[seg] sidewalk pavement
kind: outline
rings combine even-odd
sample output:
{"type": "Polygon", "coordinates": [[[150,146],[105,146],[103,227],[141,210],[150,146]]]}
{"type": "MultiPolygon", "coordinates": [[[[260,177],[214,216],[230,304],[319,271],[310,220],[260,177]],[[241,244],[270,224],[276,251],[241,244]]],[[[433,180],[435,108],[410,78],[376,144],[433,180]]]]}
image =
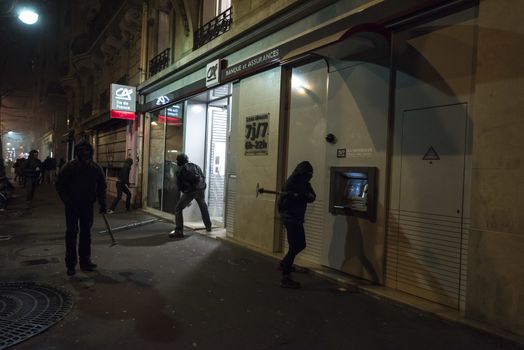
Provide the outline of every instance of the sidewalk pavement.
{"type": "MultiPolygon", "coordinates": [[[[109,247],[110,237],[96,233],[105,229],[101,216],[97,214],[93,228],[93,259],[99,266],[98,272],[78,274],[70,279],[65,275],[63,238],[65,229],[63,208],[52,186],[44,185],[37,190],[32,209],[24,210],[22,191],[7,211],[0,214],[0,280],[44,282],[69,290],[74,296],[73,310],[61,321],[43,333],[13,347],[15,349],[248,349],[522,349],[519,344],[484,332],[391,303],[361,288],[364,293],[353,293],[351,289],[312,273],[295,274],[304,287],[299,290],[281,289],[279,285],[278,260],[231,243],[188,230],[186,238],[175,240],[166,237],[173,224],[162,220],[115,233],[118,245],[109,247]]],[[[149,214],[136,210],[129,213],[118,212],[108,217],[114,227],[152,219],[149,214]]]]}

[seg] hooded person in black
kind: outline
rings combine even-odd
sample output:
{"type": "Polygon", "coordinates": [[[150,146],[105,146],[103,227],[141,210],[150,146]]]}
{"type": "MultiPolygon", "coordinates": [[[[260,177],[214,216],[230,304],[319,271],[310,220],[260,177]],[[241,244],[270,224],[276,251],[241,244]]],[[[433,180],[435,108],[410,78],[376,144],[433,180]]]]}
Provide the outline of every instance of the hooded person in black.
{"type": "Polygon", "coordinates": [[[125,203],[126,207],[126,211],[130,211],[131,195],[129,188],[129,178],[131,167],[133,161],[130,157],[124,161],[124,164],[120,171],[118,175],[118,180],[116,184],[117,194],[116,198],[112,203],[108,212],[109,214],[113,213],[120,200],[122,196],[122,192],[126,194],[126,201],[125,203]]]}
{"type": "Polygon", "coordinates": [[[297,165],[295,169],[285,183],[278,201],[278,208],[281,219],[286,228],[289,250],[281,262],[280,267],[283,274],[281,282],[281,287],[286,288],[300,288],[300,283],[291,279],[291,274],[295,257],[306,247],[305,233],[303,224],[307,203],[311,203],[316,200],[316,195],[309,181],[310,181],[313,175],[313,168],[309,162],[303,161],[297,165]]]}
{"type": "Polygon", "coordinates": [[[104,174],[100,166],[92,160],[93,154],[93,148],[87,141],[82,141],[75,146],[75,159],[65,164],[58,176],[56,183],[56,189],[65,206],[66,226],[65,242],[66,248],[65,262],[68,276],[76,274],[77,254],[77,236],[79,232],[78,257],[81,269],[85,271],[94,271],[97,266],[91,260],[91,229],[93,222],[93,203],[98,200],[100,207],[100,213],[106,213],[106,183],[104,174]]]}
{"type": "Polygon", "coordinates": [[[205,190],[207,186],[205,181],[205,177],[200,167],[195,164],[190,162],[186,154],[182,153],[177,156],[176,160],[178,168],[176,173],[178,189],[182,192],[182,194],[175,207],[175,228],[169,235],[170,238],[179,238],[183,237],[183,216],[182,211],[190,204],[193,199],[195,199],[201,212],[202,219],[205,225],[207,233],[211,231],[212,226],[207,205],[205,201],[205,190]]]}
{"type": "Polygon", "coordinates": [[[38,150],[31,150],[28,158],[23,164],[21,168],[24,177],[26,182],[26,203],[28,207],[30,207],[33,199],[36,188],[39,182],[42,169],[42,164],[38,157],[38,150]]]}

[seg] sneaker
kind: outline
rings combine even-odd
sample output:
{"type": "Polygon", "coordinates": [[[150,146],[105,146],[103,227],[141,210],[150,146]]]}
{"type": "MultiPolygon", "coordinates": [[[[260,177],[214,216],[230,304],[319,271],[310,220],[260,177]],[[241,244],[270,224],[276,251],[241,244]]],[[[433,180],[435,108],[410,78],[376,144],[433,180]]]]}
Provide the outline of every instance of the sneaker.
{"type": "Polygon", "coordinates": [[[72,276],[76,274],[76,271],[74,267],[68,267],[66,273],[68,276],[72,276]]]}
{"type": "Polygon", "coordinates": [[[300,283],[291,279],[290,277],[284,277],[281,281],[281,288],[284,288],[297,289],[301,287],[300,283]]]}
{"type": "Polygon", "coordinates": [[[176,230],[172,230],[169,234],[169,238],[183,238],[184,236],[183,232],[181,231],[176,230]]]}
{"type": "Polygon", "coordinates": [[[113,214],[114,212],[114,210],[109,209],[108,211],[107,209],[107,214],[113,214]]]}
{"type": "Polygon", "coordinates": [[[97,266],[97,265],[91,262],[87,262],[87,263],[80,264],[80,266],[81,270],[91,272],[96,270],[97,266]]]}

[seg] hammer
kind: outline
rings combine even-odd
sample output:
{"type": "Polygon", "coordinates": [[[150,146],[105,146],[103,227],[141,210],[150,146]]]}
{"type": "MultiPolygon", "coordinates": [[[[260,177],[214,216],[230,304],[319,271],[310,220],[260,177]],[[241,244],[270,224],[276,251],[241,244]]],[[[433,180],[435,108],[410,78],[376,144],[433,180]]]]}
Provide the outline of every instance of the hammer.
{"type": "Polygon", "coordinates": [[[281,194],[285,194],[288,192],[277,191],[273,190],[269,190],[262,188],[260,188],[259,183],[257,183],[256,190],[256,195],[257,199],[259,195],[260,194],[266,193],[279,195],[281,194]]]}
{"type": "Polygon", "coordinates": [[[111,227],[107,219],[106,214],[102,214],[106,227],[111,239],[111,242],[110,247],[111,247],[118,244],[115,239],[113,235],[111,227]]]}

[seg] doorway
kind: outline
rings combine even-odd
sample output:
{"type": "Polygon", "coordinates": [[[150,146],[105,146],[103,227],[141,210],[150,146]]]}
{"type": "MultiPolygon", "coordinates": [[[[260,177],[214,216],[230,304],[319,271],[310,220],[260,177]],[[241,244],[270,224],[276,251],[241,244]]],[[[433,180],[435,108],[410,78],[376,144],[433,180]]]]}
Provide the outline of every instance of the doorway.
{"type": "MultiPolygon", "coordinates": [[[[225,216],[226,168],[227,138],[230,121],[231,85],[224,85],[196,96],[186,101],[186,118],[187,122],[184,140],[184,149],[190,160],[201,167],[206,177],[206,200],[213,226],[224,229],[226,225],[225,216]]],[[[185,225],[194,229],[203,229],[204,227],[197,204],[193,204],[184,211],[185,225]]],[[[221,234],[220,230],[214,230],[213,234],[221,234]]]]}

